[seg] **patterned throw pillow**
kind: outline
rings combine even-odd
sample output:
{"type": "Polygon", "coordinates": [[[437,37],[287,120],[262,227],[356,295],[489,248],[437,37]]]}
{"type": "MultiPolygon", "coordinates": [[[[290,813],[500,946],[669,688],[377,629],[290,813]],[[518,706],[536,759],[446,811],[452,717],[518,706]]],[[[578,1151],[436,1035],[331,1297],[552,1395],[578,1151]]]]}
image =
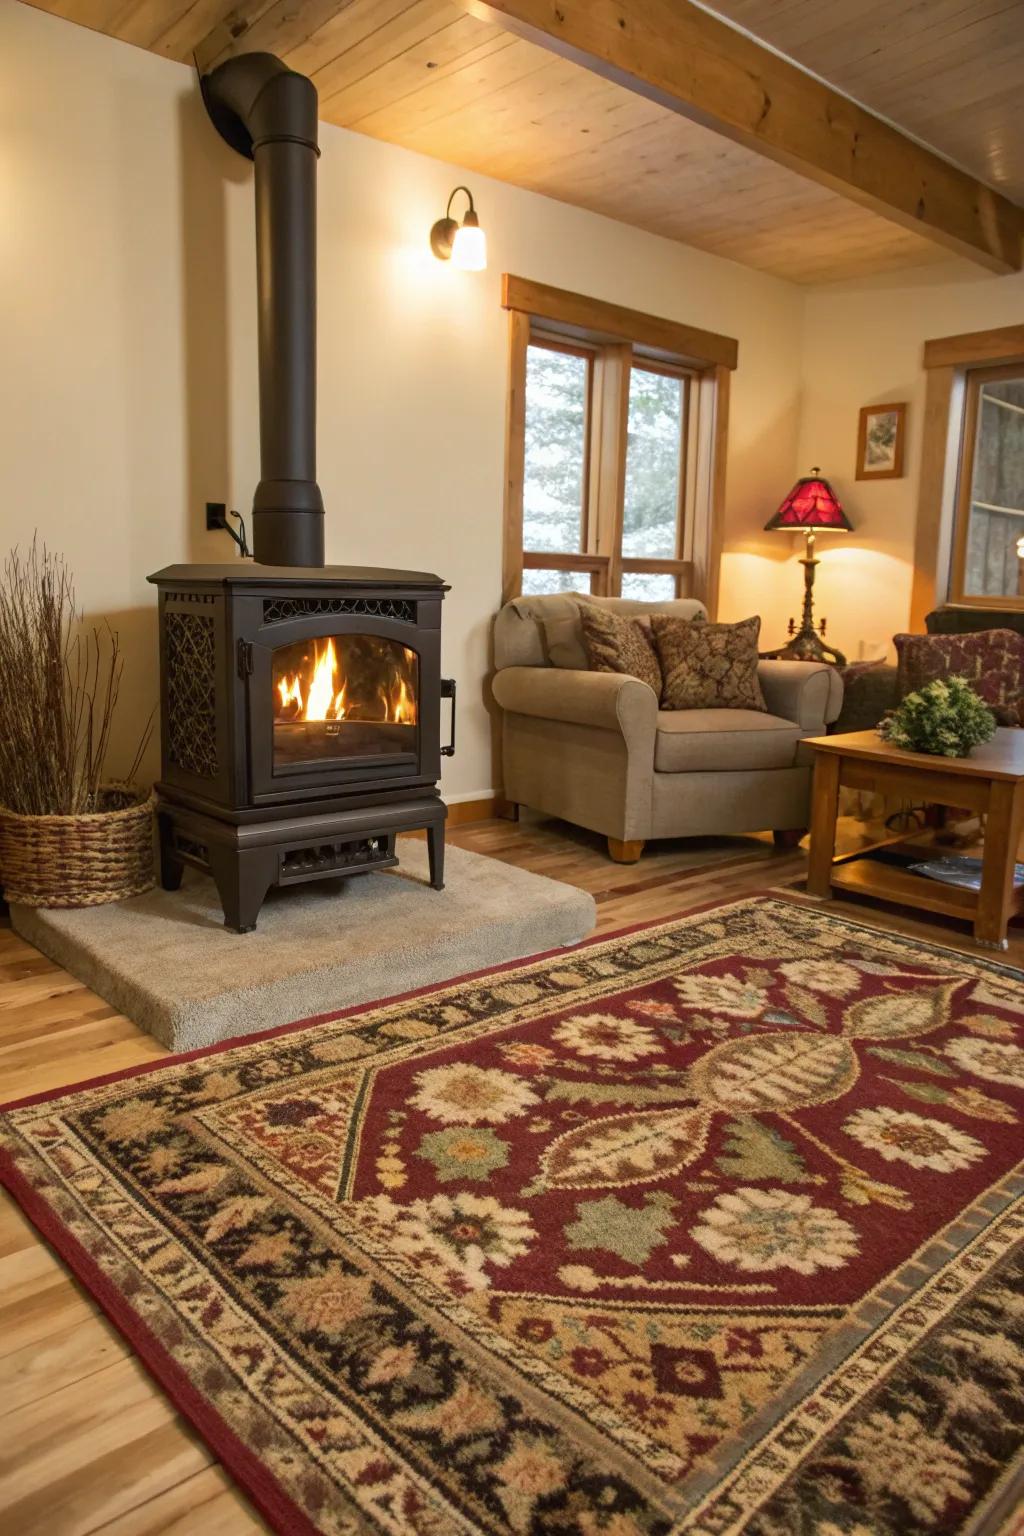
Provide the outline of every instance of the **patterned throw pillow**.
{"type": "Polygon", "coordinates": [[[662,673],[647,625],[634,618],[621,616],[595,605],[581,602],[579,606],[583,644],[591,670],[631,675],[648,684],[659,699],[662,691],[662,673]]]}
{"type": "Polygon", "coordinates": [[[957,676],[964,677],[996,716],[999,725],[1024,726],[1024,636],[1010,629],[994,629],[960,634],[928,635],[902,634],[893,636],[898,658],[897,679],[897,698],[901,700],[934,680],[957,676]]]}
{"type": "Polygon", "coordinates": [[[664,679],[661,707],[670,710],[709,708],[767,710],[757,674],[760,619],[755,617],[733,624],[707,622],[697,625],[670,617],[652,616],[651,625],[664,679]]]}

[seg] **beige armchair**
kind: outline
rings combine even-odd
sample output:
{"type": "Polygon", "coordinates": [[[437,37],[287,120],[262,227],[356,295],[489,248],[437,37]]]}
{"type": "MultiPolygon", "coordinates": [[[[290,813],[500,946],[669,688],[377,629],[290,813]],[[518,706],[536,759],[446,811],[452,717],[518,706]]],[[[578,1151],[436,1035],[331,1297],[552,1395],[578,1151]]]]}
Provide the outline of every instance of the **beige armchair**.
{"type": "MultiPolygon", "coordinates": [[[[625,863],[639,858],[646,839],[773,830],[778,841],[794,840],[807,828],[812,754],[799,746],[804,737],[821,734],[842,708],[842,682],[834,667],[770,659],[759,663],[758,675],[769,712],[730,709],[662,710],[652,688],[633,677],[588,670],[580,629],[578,607],[570,595],[515,598],[496,618],[494,696],[503,711],[504,792],[507,799],[604,834],[612,858],[625,863]]],[[[620,613],[693,615],[704,610],[694,599],[651,603],[618,599],[588,599],[620,613]]]]}

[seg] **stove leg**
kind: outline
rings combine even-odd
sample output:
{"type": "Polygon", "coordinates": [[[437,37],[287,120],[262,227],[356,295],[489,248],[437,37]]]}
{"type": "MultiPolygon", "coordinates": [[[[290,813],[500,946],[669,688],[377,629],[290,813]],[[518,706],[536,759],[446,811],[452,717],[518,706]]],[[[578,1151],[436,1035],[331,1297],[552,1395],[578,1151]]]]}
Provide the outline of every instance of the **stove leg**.
{"type": "Polygon", "coordinates": [[[435,890],[444,890],[445,827],[443,821],[429,825],[427,829],[428,856],[430,883],[435,890]]]}
{"type": "Polygon", "coordinates": [[[254,931],[262,904],[277,872],[276,852],[271,849],[259,849],[242,852],[211,846],[208,853],[210,867],[224,911],[224,925],[237,933],[254,931]]]}
{"type": "Polygon", "coordinates": [[[165,890],[174,891],[179,889],[183,878],[184,864],[175,851],[173,832],[173,824],[168,816],[158,814],[160,877],[161,887],[165,890]]]}

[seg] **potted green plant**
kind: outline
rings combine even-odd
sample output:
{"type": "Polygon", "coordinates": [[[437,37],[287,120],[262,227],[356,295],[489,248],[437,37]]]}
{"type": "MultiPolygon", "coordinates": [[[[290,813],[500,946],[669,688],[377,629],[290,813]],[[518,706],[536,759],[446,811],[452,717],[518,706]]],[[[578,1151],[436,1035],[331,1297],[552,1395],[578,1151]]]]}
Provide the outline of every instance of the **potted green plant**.
{"type": "Polygon", "coordinates": [[[152,793],[134,783],[152,729],[150,716],[125,781],[106,782],[105,767],[124,666],[117,635],[108,625],[83,629],[72,579],[62,558],[33,543],[27,554],[13,550],[0,576],[0,864],[0,879],[7,902],[42,907],[74,907],[100,904],[139,894],[153,885],[152,793]]]}
{"type": "Polygon", "coordinates": [[[914,752],[951,757],[966,757],[974,747],[991,739],[995,732],[996,722],[992,712],[963,677],[954,676],[946,680],[937,680],[906,696],[901,703],[878,727],[881,736],[895,745],[914,752]]]}

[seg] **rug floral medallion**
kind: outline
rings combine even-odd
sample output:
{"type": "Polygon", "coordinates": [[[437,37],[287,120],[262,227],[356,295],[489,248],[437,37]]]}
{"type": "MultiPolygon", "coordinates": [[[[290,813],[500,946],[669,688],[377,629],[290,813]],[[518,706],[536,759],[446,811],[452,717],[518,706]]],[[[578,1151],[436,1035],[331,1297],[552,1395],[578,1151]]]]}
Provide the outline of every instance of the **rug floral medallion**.
{"type": "Polygon", "coordinates": [[[666,1536],[670,1533],[836,1536],[998,1530],[1013,1516],[1024,1414],[1024,1295],[1021,1109],[1024,1104],[1024,975],[769,897],[750,899],[426,991],[8,1108],[1,1122],[6,1182],[278,1530],[432,1536],[666,1536]]]}

